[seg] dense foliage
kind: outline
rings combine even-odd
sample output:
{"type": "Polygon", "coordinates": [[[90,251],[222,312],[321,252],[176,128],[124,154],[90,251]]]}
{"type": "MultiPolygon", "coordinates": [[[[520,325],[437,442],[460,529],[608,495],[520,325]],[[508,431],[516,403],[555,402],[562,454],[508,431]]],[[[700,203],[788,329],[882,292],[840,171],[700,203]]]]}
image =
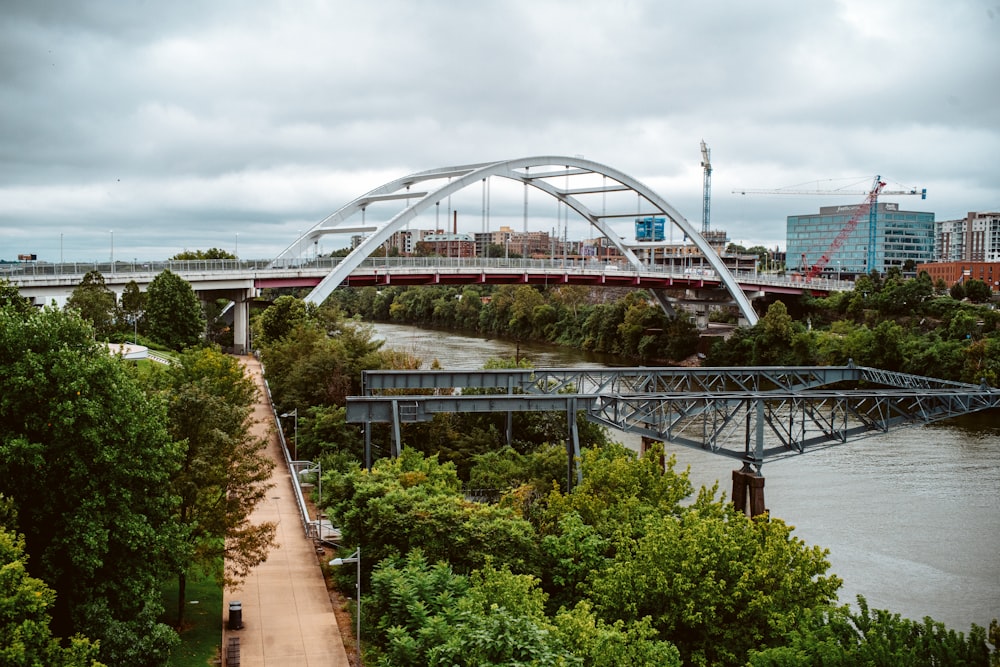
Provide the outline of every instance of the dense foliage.
{"type": "Polygon", "coordinates": [[[16,522],[9,501],[0,496],[0,665],[15,667],[32,667],[42,665],[49,667],[97,667],[97,645],[80,636],[74,637],[69,648],[62,648],[58,639],[51,635],[49,611],[55,602],[55,592],[42,581],[29,575],[27,568],[28,558],[24,551],[24,538],[5,527],[16,522]]]}
{"type": "MultiPolygon", "coordinates": [[[[363,544],[367,562],[374,565],[371,600],[365,613],[371,624],[369,644],[387,651],[385,665],[414,664],[398,656],[437,660],[434,637],[447,636],[453,647],[448,655],[503,655],[510,632],[527,633],[519,644],[546,658],[536,664],[603,664],[598,662],[565,662],[567,655],[597,655],[596,647],[570,649],[558,628],[562,624],[588,627],[607,643],[662,658],[676,650],[687,664],[744,664],[749,650],[778,643],[802,611],[832,603],[840,580],[826,574],[825,552],[791,537],[791,529],[778,520],[748,519],[712,491],[704,489],[694,502],[684,504],[692,489],[685,475],[660,468],[656,452],[640,460],[618,447],[605,447],[584,453],[584,483],[568,494],[556,489],[528,504],[516,491],[497,506],[466,502],[453,467],[406,449],[400,459],[379,461],[371,472],[352,470],[328,476],[336,502],[328,509],[341,525],[345,544],[363,544]],[[466,616],[459,601],[469,594],[457,577],[502,579],[485,588],[466,616]],[[426,595],[419,617],[399,595],[426,595]],[[481,629],[499,622],[506,632],[478,634],[467,625],[481,629]],[[430,577],[433,586],[405,582],[406,577],[430,577]],[[648,642],[641,651],[635,641],[648,642]]],[[[529,664],[486,661],[480,664],[529,664]]]]}
{"type": "Polygon", "coordinates": [[[894,271],[884,279],[876,275],[859,277],[855,291],[834,294],[822,299],[805,298],[797,302],[773,302],[756,326],[736,330],[728,341],[717,343],[711,350],[705,363],[714,366],[752,365],[841,365],[851,360],[860,365],[975,383],[984,380],[993,387],[1000,383],[1000,312],[988,306],[957,300],[935,288],[926,272],[917,278],[905,280],[894,271]]]}
{"type": "Polygon", "coordinates": [[[496,288],[476,287],[391,287],[380,290],[373,288],[336,290],[329,299],[345,312],[376,320],[477,332],[520,340],[543,341],[645,361],[681,361],[695,352],[698,340],[697,330],[687,318],[669,318],[644,290],[627,290],[616,300],[604,302],[601,289],[564,285],[542,288],[523,285],[509,285],[496,288]]]}
{"type": "Polygon", "coordinates": [[[183,624],[187,575],[192,567],[215,577],[219,583],[232,587],[242,581],[252,568],[263,561],[274,541],[276,526],[271,522],[251,523],[250,516],[255,507],[266,497],[274,464],[262,450],[262,441],[251,433],[253,409],[257,402],[257,390],[238,360],[209,348],[188,350],[166,370],[153,369],[148,388],[161,397],[167,408],[168,430],[181,449],[181,464],[171,481],[171,488],[178,501],[174,518],[184,531],[184,557],[177,565],[178,586],[177,627],[183,624]]]}
{"type": "Polygon", "coordinates": [[[172,570],[180,530],[172,520],[174,501],[168,489],[178,462],[178,449],[167,432],[162,404],[148,398],[120,361],[94,342],[94,331],[77,318],[54,310],[20,312],[8,306],[0,309],[0,492],[12,500],[18,512],[17,531],[23,534],[32,574],[58,593],[51,611],[53,633],[64,638],[79,633],[100,641],[102,661],[115,665],[145,665],[164,660],[176,639],[174,631],[157,620],[162,610],[158,586],[163,572],[172,570]]]}
{"type": "Polygon", "coordinates": [[[174,350],[181,350],[187,347],[198,345],[204,337],[206,321],[198,298],[190,284],[182,278],[168,270],[164,270],[151,281],[147,289],[146,322],[149,335],[152,339],[174,350]]]}

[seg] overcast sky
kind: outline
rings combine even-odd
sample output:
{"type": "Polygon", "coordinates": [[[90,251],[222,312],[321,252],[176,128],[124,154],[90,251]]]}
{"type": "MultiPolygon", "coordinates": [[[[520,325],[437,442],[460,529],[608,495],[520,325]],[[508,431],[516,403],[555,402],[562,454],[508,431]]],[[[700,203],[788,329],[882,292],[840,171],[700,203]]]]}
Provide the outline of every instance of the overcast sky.
{"type": "MultiPolygon", "coordinates": [[[[712,226],[739,243],[785,246],[785,215],[817,211],[819,206],[860,202],[864,197],[737,195],[736,188],[868,188],[877,173],[892,187],[927,187],[929,198],[899,197],[900,208],[933,211],[939,219],[963,218],[968,210],[1000,210],[1000,0],[671,2],[664,0],[567,0],[207,2],[3,0],[0,27],[0,260],[34,252],[43,260],[107,261],[113,241],[116,259],[163,259],[185,249],[226,248],[248,258],[272,257],[325,216],[366,191],[408,173],[445,166],[541,155],[581,156],[613,167],[649,185],[697,226],[701,220],[702,177],[699,140],[710,145],[713,168],[712,226]]],[[[550,204],[532,212],[532,228],[549,229],[556,213],[550,204]]]]}

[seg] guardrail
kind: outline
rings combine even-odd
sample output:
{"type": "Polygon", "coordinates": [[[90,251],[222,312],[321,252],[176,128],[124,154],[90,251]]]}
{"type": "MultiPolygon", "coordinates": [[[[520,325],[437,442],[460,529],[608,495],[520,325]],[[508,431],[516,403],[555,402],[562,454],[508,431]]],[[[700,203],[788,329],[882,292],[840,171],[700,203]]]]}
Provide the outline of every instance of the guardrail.
{"type": "MultiPolygon", "coordinates": [[[[166,269],[179,274],[197,274],[267,273],[272,275],[286,271],[313,271],[320,275],[333,270],[344,259],[339,257],[320,257],[307,259],[289,258],[278,260],[173,260],[154,262],[76,262],[55,264],[32,262],[0,265],[0,278],[6,278],[16,283],[49,277],[81,277],[89,271],[96,270],[105,276],[136,275],[155,275],[166,269]]],[[[541,271],[579,273],[602,273],[618,275],[643,275],[722,282],[714,270],[652,264],[639,268],[623,263],[575,259],[403,257],[372,257],[364,260],[357,268],[357,272],[376,271],[396,272],[486,270],[541,271]]],[[[738,282],[800,289],[810,285],[824,291],[845,291],[853,289],[853,281],[762,273],[751,271],[739,271],[732,273],[738,282]]]]}
{"type": "Polygon", "coordinates": [[[301,516],[305,536],[310,538],[310,531],[311,521],[308,514],[308,510],[302,492],[297,472],[294,468],[292,458],[289,454],[281,422],[281,418],[275,409],[268,383],[265,377],[263,384],[266,397],[277,426],[277,431],[284,459],[292,480],[293,493],[301,516]]]}

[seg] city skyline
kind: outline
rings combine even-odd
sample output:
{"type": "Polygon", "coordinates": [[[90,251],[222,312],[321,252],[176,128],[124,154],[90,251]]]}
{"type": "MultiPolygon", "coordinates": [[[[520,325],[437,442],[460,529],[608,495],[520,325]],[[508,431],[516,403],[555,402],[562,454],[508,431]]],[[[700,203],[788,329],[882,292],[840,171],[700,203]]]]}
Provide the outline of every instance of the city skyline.
{"type": "MultiPolygon", "coordinates": [[[[863,197],[739,195],[741,188],[866,189],[877,173],[894,188],[928,188],[927,202],[888,197],[903,209],[934,212],[938,220],[961,218],[969,211],[1000,210],[1000,126],[994,121],[1000,75],[1000,5],[982,0],[867,4],[851,0],[820,6],[776,0],[725,6],[689,6],[645,0],[625,2],[408,3],[388,0],[379,3],[321,2],[305,5],[180,2],[160,5],[13,3],[0,29],[6,48],[0,79],[0,260],[31,252],[46,260],[162,259],[180,251],[216,247],[254,258],[274,257],[298,235],[353,198],[408,173],[450,165],[541,155],[583,156],[626,173],[651,187],[700,229],[702,204],[701,139],[712,150],[712,229],[725,229],[734,243],[785,247],[785,218],[831,205],[860,203],[863,197]]],[[[570,239],[596,236],[583,221],[560,216],[555,204],[532,198],[531,227],[542,231],[567,227],[570,239]]],[[[497,186],[489,225],[522,228],[522,195],[497,186]]],[[[463,232],[480,231],[478,191],[452,202],[463,232]]]]}

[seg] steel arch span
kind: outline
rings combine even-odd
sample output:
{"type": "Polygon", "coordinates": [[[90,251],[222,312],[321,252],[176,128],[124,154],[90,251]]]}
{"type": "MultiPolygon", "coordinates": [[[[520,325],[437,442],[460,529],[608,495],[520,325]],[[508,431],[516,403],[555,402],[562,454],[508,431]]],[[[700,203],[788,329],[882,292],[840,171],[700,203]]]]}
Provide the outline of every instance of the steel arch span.
{"type": "Polygon", "coordinates": [[[485,183],[490,177],[503,177],[530,186],[563,203],[591,224],[637,269],[643,266],[633,249],[663,247],[663,242],[627,242],[610,225],[611,220],[652,216],[663,217],[685,234],[710,264],[750,325],[756,324],[758,319],[749,299],[717,254],[694,226],[661,196],[637,180],[609,166],[578,157],[558,156],[537,156],[509,160],[439,168],[404,176],[378,187],[350,202],[315,225],[279,254],[276,260],[295,257],[326,234],[367,234],[366,238],[316,286],[306,298],[313,303],[321,303],[373,252],[416,217],[459,191],[479,183],[485,183]],[[371,225],[365,222],[365,210],[374,203],[404,201],[406,206],[387,221],[371,225]],[[600,207],[594,205],[594,197],[600,197],[600,207]],[[362,217],[359,224],[355,218],[358,213],[362,217]]]}

